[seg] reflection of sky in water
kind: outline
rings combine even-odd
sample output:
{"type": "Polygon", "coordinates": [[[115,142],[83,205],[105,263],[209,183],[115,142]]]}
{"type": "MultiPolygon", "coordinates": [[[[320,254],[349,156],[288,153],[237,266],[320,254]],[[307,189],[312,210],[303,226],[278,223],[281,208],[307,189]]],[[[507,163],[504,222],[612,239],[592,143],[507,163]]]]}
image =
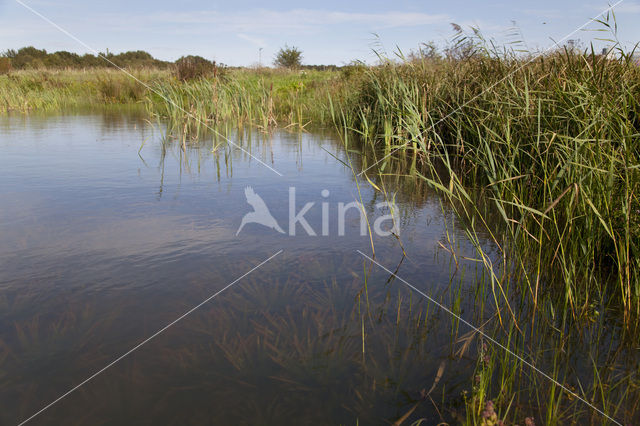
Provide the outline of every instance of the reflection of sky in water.
{"type": "MultiPolygon", "coordinates": [[[[414,313],[420,303],[384,284],[388,276],[379,270],[363,271],[363,260],[354,250],[371,251],[369,238],[360,236],[357,214],[348,215],[346,238],[337,235],[337,204],[359,198],[352,173],[326,151],[345,157],[339,141],[328,134],[232,134],[232,139],[285,175],[281,178],[237,149],[220,147],[214,157],[211,141],[188,146],[186,160],[175,142],[162,147],[160,134],[134,115],[112,113],[61,117],[13,116],[0,118],[0,343],[12,354],[0,379],[1,422],[16,423],[152,333],[281,248],[284,253],[165,336],[47,413],[37,421],[59,423],[82,414],[85,404],[99,404],[92,417],[114,424],[152,411],[153,398],[163,399],[173,414],[209,406],[214,387],[224,386],[237,403],[226,422],[242,421],[242,408],[282,423],[281,411],[294,410],[300,418],[313,418],[323,408],[326,422],[352,421],[359,409],[373,416],[397,416],[409,402],[379,383],[370,390],[370,401],[387,401],[381,408],[370,407],[354,396],[350,377],[362,377],[333,358],[334,348],[320,348],[327,332],[344,334],[344,357],[358,361],[362,355],[359,319],[352,319],[365,274],[378,286],[371,290],[371,302],[411,304],[414,313]],[[305,217],[319,235],[321,228],[321,201],[330,202],[330,236],[307,237],[300,226],[294,238],[254,224],[235,235],[243,215],[250,211],[243,192],[249,184],[261,196],[283,228],[287,228],[289,186],[295,186],[298,211],[307,201],[317,203],[305,217]],[[269,344],[292,355],[292,365],[279,363],[276,355],[259,346],[252,366],[233,372],[223,355],[270,325],[276,329],[284,317],[289,331],[269,344]],[[251,385],[282,399],[248,404],[242,394],[258,400],[251,385]],[[286,339],[312,330],[321,334],[307,338],[308,347],[286,339]],[[142,393],[150,396],[123,408],[117,401],[126,396],[136,399],[142,393]],[[203,348],[223,341],[229,345],[202,356],[203,348]],[[343,400],[331,401],[334,386],[344,386],[343,400]],[[318,371],[335,382],[314,383],[318,371]],[[137,365],[141,371],[135,380],[126,374],[137,365]],[[281,395],[297,394],[308,406],[281,395]],[[196,367],[173,371],[182,362],[196,367]],[[332,193],[326,200],[319,195],[324,188],[332,193]],[[309,355],[297,355],[296,350],[309,350],[309,355]],[[308,316],[315,310],[320,321],[308,316]],[[269,377],[285,375],[271,383],[269,377]],[[210,330],[203,338],[197,331],[210,330]]],[[[437,241],[444,237],[442,215],[436,198],[400,191],[397,196],[401,213],[401,236],[409,257],[402,263],[401,275],[429,293],[448,299],[449,260],[436,255],[437,241]]],[[[435,316],[426,352],[414,348],[402,370],[408,382],[406,391],[416,392],[432,379],[450,340],[450,318],[435,316]],[[433,362],[415,362],[419,358],[433,357],[433,362]]],[[[392,237],[375,239],[376,256],[386,265],[393,268],[402,256],[397,240],[392,237]]],[[[372,334],[368,354],[385,354],[388,336],[372,334]]],[[[371,205],[384,200],[363,182],[363,202],[375,218],[371,205]]],[[[468,378],[453,374],[450,379],[456,396],[468,378]]],[[[159,414],[135,420],[142,423],[164,419],[159,414]]],[[[275,339],[272,329],[257,341],[275,339]]],[[[473,359],[455,368],[472,369],[473,359]]],[[[396,348],[398,357],[411,344],[396,348]]],[[[384,365],[381,372],[372,376],[387,377],[384,365]]],[[[429,407],[421,415],[435,415],[429,407]]]]}
{"type": "MultiPolygon", "coordinates": [[[[225,162],[224,148],[218,148],[219,158],[210,153],[212,142],[204,142],[197,147],[190,147],[186,162],[176,144],[172,144],[163,156],[159,134],[144,123],[116,116],[121,121],[114,124],[109,115],[72,118],[4,117],[2,126],[0,168],[3,185],[0,193],[4,201],[0,209],[1,255],[12,264],[5,275],[26,259],[37,257],[41,266],[68,256],[96,256],[110,261],[129,256],[148,256],[150,261],[188,251],[220,254],[265,252],[274,247],[301,250],[344,250],[370,247],[368,237],[359,236],[358,214],[352,209],[347,217],[347,238],[337,238],[337,205],[359,199],[350,171],[325,151],[336,152],[340,144],[329,137],[281,133],[266,138],[258,133],[244,134],[243,147],[284,174],[281,178],[237,149],[232,148],[231,159],[225,162]],[[320,202],[329,202],[330,236],[309,238],[298,224],[296,238],[278,234],[258,225],[248,225],[237,238],[235,233],[243,215],[250,210],[244,196],[244,187],[251,186],[265,201],[283,228],[287,229],[288,211],[288,188],[295,185],[297,210],[309,201],[316,203],[305,217],[317,234],[321,232],[322,214],[320,202]],[[326,188],[332,193],[327,199],[320,197],[320,191],[326,188]]],[[[438,204],[417,210],[403,204],[402,226],[405,245],[418,240],[422,251],[432,249],[442,229],[424,226],[430,219],[439,216],[438,204]]],[[[373,218],[382,213],[374,207],[373,190],[362,184],[363,200],[373,218]]],[[[392,238],[375,242],[383,247],[396,247],[392,238]]]]}

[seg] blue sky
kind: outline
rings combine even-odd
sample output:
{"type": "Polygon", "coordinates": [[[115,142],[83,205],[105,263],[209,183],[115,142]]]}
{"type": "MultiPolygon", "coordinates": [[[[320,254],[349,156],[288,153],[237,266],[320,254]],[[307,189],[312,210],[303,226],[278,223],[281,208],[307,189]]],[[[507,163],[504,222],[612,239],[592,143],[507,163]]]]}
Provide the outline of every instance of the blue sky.
{"type": "MultiPolygon", "coordinates": [[[[371,62],[376,61],[371,49],[384,47],[390,53],[397,47],[405,51],[416,48],[423,42],[432,41],[442,45],[452,36],[451,21],[465,27],[476,26],[489,38],[494,38],[500,43],[510,40],[509,34],[515,20],[529,49],[545,49],[572,32],[615,2],[594,0],[568,1],[423,1],[401,0],[396,2],[372,0],[310,2],[292,1],[267,2],[252,0],[217,1],[195,0],[167,1],[137,1],[21,0],[71,33],[91,47],[101,51],[145,50],[162,59],[174,60],[185,54],[196,54],[231,65],[251,65],[258,62],[261,47],[263,63],[270,63],[276,51],[286,43],[302,48],[306,64],[343,64],[355,59],[371,62]]],[[[87,49],[30,12],[14,0],[0,0],[0,50],[30,45],[50,51],[63,50],[85,53],[87,49]]],[[[619,29],[618,38],[629,47],[640,40],[640,0],[624,0],[615,10],[619,29]]],[[[604,32],[582,31],[572,37],[587,42],[597,37],[610,37],[604,32]]],[[[592,22],[587,28],[592,30],[602,27],[592,22]]],[[[605,43],[596,41],[598,47],[605,43]]]]}

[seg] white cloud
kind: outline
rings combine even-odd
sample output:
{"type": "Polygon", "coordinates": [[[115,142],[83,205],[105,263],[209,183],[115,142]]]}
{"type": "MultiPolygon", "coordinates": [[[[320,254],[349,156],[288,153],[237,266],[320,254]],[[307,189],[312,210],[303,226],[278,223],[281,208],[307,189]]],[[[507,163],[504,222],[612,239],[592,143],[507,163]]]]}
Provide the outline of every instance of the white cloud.
{"type": "Polygon", "coordinates": [[[258,47],[262,48],[267,46],[267,44],[265,40],[261,38],[248,35],[244,33],[238,33],[237,35],[238,37],[255,45],[258,47]]]}
{"type": "Polygon", "coordinates": [[[315,29],[334,25],[349,24],[365,26],[371,29],[376,29],[418,26],[439,23],[447,23],[452,19],[446,15],[435,15],[423,13],[399,12],[375,13],[355,13],[305,9],[297,9],[286,11],[278,11],[262,9],[232,13],[223,13],[215,11],[205,11],[178,13],[163,13],[150,16],[149,20],[154,23],[173,24],[211,25],[222,31],[228,31],[260,33],[270,33],[291,30],[298,31],[315,29]]]}

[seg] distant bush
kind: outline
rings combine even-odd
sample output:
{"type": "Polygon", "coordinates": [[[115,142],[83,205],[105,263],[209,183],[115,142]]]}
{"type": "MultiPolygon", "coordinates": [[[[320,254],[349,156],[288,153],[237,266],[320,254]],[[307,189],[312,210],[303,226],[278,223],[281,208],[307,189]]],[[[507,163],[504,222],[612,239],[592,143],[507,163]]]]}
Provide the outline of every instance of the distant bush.
{"type": "Polygon", "coordinates": [[[9,73],[10,72],[12,68],[11,59],[7,57],[0,57],[0,75],[9,73]]]}
{"type": "Polygon", "coordinates": [[[176,61],[176,77],[179,79],[184,81],[198,78],[207,77],[212,75],[217,76],[218,72],[218,68],[215,62],[210,61],[202,57],[190,55],[188,56],[184,56],[176,61]]]}
{"type": "Polygon", "coordinates": [[[340,69],[342,69],[341,68],[335,65],[301,65],[301,68],[305,70],[326,71],[336,71],[340,69]]]}
{"type": "Polygon", "coordinates": [[[361,62],[354,61],[349,64],[344,66],[340,69],[342,77],[346,79],[350,79],[364,75],[367,69],[367,66],[361,62]]]}
{"type": "Polygon", "coordinates": [[[40,58],[35,58],[25,65],[23,67],[24,69],[37,70],[42,70],[42,69],[46,68],[44,61],[40,58]]]}

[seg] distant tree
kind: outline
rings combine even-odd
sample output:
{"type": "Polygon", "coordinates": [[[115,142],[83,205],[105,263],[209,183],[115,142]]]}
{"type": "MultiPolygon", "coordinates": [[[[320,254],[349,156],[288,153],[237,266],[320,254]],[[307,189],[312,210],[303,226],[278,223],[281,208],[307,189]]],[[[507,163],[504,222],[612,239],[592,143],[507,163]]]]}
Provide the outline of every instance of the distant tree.
{"type": "Polygon", "coordinates": [[[302,64],[302,51],[296,47],[290,47],[286,45],[278,51],[275,57],[274,61],[274,65],[278,67],[291,68],[299,68],[302,64]]]}
{"type": "Polygon", "coordinates": [[[112,54],[109,58],[112,62],[121,67],[138,67],[149,66],[153,65],[154,59],[151,54],[144,51],[128,51],[117,54],[112,54]]]}
{"type": "Polygon", "coordinates": [[[331,64],[327,65],[302,65],[301,68],[305,69],[321,71],[336,71],[340,68],[338,66],[331,64]]]}
{"type": "Polygon", "coordinates": [[[153,56],[149,53],[145,51],[137,50],[139,51],[129,51],[118,54],[116,57],[131,61],[136,60],[154,60],[153,56]]]}
{"type": "Polygon", "coordinates": [[[47,54],[46,50],[42,49],[38,49],[32,46],[27,46],[29,47],[24,47],[18,50],[17,52],[17,56],[24,55],[28,55],[34,58],[38,58],[41,59],[46,58],[47,54]]]}
{"type": "Polygon", "coordinates": [[[40,50],[30,46],[28,47],[24,47],[17,51],[7,51],[7,56],[12,58],[12,66],[17,69],[28,68],[39,68],[46,57],[48,53],[44,50],[40,50]],[[14,55],[10,57],[9,54],[14,55]],[[34,63],[32,62],[37,61],[34,63]]]}
{"type": "Polygon", "coordinates": [[[107,64],[103,59],[92,54],[86,53],[88,54],[84,54],[81,58],[81,61],[82,67],[88,68],[104,66],[107,64]]]}
{"type": "MultiPolygon", "coordinates": [[[[20,69],[57,68],[89,68],[114,66],[103,59],[102,55],[119,67],[134,68],[151,67],[162,68],[166,68],[172,64],[156,59],[150,54],[144,51],[132,51],[114,54],[107,50],[107,53],[101,53],[100,57],[90,54],[85,54],[81,56],[73,52],[59,51],[51,53],[29,46],[16,50],[10,49],[0,53],[0,57],[10,59],[11,69],[20,69]]],[[[6,69],[7,61],[4,61],[6,69]]]]}
{"type": "Polygon", "coordinates": [[[59,68],[69,68],[76,67],[80,66],[81,62],[80,56],[74,53],[63,51],[59,51],[52,54],[47,55],[43,62],[46,67],[59,68]]]}

